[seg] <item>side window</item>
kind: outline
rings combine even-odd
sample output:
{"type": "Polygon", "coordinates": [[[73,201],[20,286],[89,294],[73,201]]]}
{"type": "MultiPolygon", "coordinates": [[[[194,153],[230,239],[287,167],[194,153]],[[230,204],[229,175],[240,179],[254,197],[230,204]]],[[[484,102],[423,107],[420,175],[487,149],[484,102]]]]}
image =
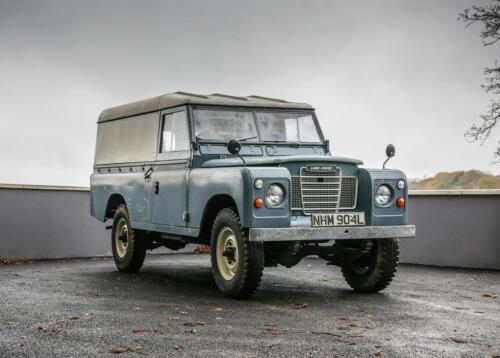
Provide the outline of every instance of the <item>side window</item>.
{"type": "Polygon", "coordinates": [[[161,153],[184,151],[189,150],[190,143],[186,112],[184,111],[167,114],[163,116],[162,134],[161,153]]]}

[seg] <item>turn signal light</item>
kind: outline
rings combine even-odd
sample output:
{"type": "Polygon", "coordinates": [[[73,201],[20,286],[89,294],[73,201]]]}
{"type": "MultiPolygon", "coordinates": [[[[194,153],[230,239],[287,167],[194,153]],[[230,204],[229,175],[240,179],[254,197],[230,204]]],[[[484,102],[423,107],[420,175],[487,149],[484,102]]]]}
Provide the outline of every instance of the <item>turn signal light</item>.
{"type": "Polygon", "coordinates": [[[256,208],[260,208],[264,205],[264,201],[260,198],[256,198],[254,202],[254,204],[256,208]]]}
{"type": "Polygon", "coordinates": [[[399,197],[396,201],[396,205],[399,207],[403,207],[405,204],[405,199],[400,197],[400,199],[399,197]]]}

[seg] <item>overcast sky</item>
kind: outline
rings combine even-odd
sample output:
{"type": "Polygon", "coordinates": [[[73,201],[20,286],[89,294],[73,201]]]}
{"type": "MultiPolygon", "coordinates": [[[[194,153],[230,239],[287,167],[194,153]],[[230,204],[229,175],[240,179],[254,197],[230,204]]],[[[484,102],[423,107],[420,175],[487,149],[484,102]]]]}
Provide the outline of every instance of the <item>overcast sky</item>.
{"type": "Polygon", "coordinates": [[[500,173],[500,165],[490,165],[500,128],[484,146],[467,143],[462,134],[487,108],[489,97],[481,88],[484,67],[492,65],[500,52],[499,46],[486,48],[480,43],[478,26],[465,28],[456,15],[474,1],[399,0],[369,1],[271,0],[253,1],[140,1],[0,0],[0,182],[87,186],[92,169],[97,116],[103,108],[178,90],[199,93],[255,94],[311,103],[315,107],[326,136],[332,141],[334,154],[362,159],[368,167],[380,167],[384,159],[386,143],[394,143],[398,153],[389,166],[403,169],[410,178],[432,175],[440,171],[476,169],[500,173]]]}

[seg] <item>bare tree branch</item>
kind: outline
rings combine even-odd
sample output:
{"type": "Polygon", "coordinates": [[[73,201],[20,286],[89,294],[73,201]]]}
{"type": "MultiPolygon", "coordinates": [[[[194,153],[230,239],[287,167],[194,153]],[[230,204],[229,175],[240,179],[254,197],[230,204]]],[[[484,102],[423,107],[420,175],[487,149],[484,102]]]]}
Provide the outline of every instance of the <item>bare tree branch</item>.
{"type": "Polygon", "coordinates": [[[500,65],[499,67],[497,60],[495,63],[495,67],[491,68],[485,68],[484,73],[486,77],[486,84],[482,86],[485,90],[487,92],[495,94],[500,94],[500,65]]]}
{"type": "Polygon", "coordinates": [[[482,145],[490,135],[492,130],[496,124],[500,122],[500,102],[496,101],[491,101],[490,108],[488,113],[480,116],[483,122],[479,125],[473,124],[470,129],[466,132],[465,136],[470,142],[474,142],[479,141],[482,145]]]}
{"type": "MultiPolygon", "coordinates": [[[[489,46],[494,44],[500,40],[500,0],[492,0],[492,3],[486,6],[473,6],[459,14],[459,19],[465,22],[469,26],[475,23],[481,23],[483,26],[480,36],[484,45],[489,46]]],[[[491,101],[488,112],[480,117],[482,121],[479,125],[473,124],[465,134],[466,139],[470,142],[478,142],[482,144],[489,138],[494,128],[500,121],[500,99],[495,99],[491,101]]],[[[495,61],[495,66],[490,68],[485,68],[484,73],[487,82],[481,87],[488,93],[495,95],[500,95],[500,67],[497,61],[495,61]]],[[[499,145],[493,154],[496,163],[500,163],[500,141],[499,145]]]]}
{"type": "Polygon", "coordinates": [[[473,6],[472,8],[464,10],[464,12],[459,14],[459,19],[467,23],[467,27],[476,22],[480,22],[484,25],[484,29],[482,30],[480,35],[485,46],[491,45],[500,40],[500,0],[492,0],[492,4],[484,7],[478,6],[473,6]]]}

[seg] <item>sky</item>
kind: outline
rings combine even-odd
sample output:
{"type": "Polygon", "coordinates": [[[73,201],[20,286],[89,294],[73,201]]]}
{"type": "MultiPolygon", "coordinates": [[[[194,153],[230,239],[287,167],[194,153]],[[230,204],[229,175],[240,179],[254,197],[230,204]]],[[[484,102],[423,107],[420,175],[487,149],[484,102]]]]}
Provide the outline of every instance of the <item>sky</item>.
{"type": "Polygon", "coordinates": [[[490,98],[481,87],[484,67],[493,65],[500,52],[500,46],[483,47],[479,37],[480,25],[467,27],[457,19],[457,13],[474,4],[484,4],[488,1],[436,0],[333,1],[321,0],[196,1],[64,0],[0,0],[0,183],[42,184],[88,186],[93,164],[97,116],[105,108],[174,91],[244,95],[253,94],[309,103],[314,106],[326,137],[330,139],[334,155],[358,158],[364,161],[366,167],[382,167],[388,142],[396,145],[396,155],[388,166],[404,170],[409,178],[428,177],[442,171],[476,169],[500,175],[500,164],[491,164],[500,129],[483,145],[467,143],[463,132],[486,111],[490,98]]]}

